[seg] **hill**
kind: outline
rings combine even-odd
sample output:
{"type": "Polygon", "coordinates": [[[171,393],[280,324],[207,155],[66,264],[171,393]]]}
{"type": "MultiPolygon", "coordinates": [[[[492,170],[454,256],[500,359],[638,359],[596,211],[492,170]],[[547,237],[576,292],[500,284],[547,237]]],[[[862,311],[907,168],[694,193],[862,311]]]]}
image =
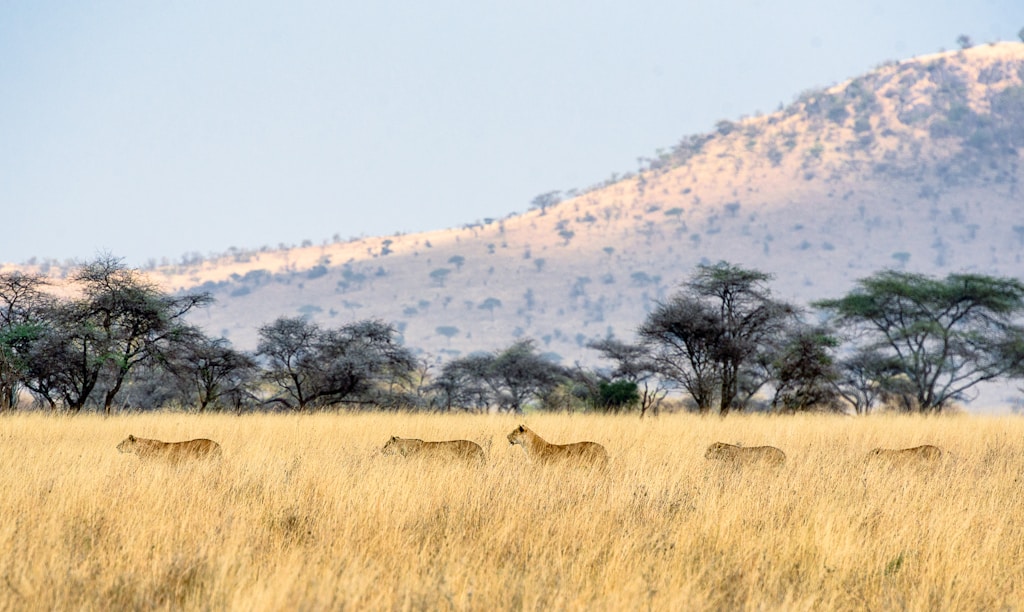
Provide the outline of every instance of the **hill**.
{"type": "Polygon", "coordinates": [[[212,334],[226,336],[240,348],[254,348],[257,328],[281,315],[307,315],[331,327],[356,319],[379,318],[397,324],[407,345],[436,363],[446,357],[505,346],[518,337],[531,337],[565,363],[595,359],[584,343],[611,334],[628,340],[653,303],[670,295],[698,263],[725,260],[775,274],[774,294],[801,304],[846,293],[856,280],[888,266],[937,275],[958,271],[1021,277],[1024,221],[1020,214],[1024,120],[1024,43],[999,43],[890,63],[840,85],[807,92],[776,113],[717,123],[715,132],[688,137],[644,163],[641,170],[578,193],[570,191],[560,203],[499,219],[487,219],[449,230],[329,242],[292,249],[233,250],[222,256],[152,268],[151,276],[170,290],[209,290],[218,301],[194,319],[212,334]]]}

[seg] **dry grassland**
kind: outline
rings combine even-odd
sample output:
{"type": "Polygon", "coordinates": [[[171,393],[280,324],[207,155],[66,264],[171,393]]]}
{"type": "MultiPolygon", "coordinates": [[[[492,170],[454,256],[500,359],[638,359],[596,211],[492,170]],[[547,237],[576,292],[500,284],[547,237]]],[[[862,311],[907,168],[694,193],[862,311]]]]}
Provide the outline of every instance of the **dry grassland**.
{"type": "Polygon", "coordinates": [[[551,442],[595,440],[608,448],[612,461],[605,471],[529,465],[520,447],[510,447],[504,436],[521,421],[513,417],[374,414],[240,417],[164,414],[109,418],[0,417],[0,610],[226,609],[231,610],[681,610],[1022,609],[1024,598],[1024,419],[974,417],[926,418],[738,417],[704,419],[682,415],[651,419],[550,415],[529,416],[525,423],[551,442]],[[222,443],[222,462],[181,468],[145,464],[114,449],[128,433],[170,441],[207,437],[222,443]],[[489,454],[485,467],[405,460],[377,453],[391,435],[431,440],[463,438],[479,442],[489,454]],[[736,469],[707,461],[703,451],[712,441],[779,446],[788,456],[783,467],[736,469]],[[935,466],[872,466],[863,460],[870,448],[936,444],[952,452],[935,466]]]}

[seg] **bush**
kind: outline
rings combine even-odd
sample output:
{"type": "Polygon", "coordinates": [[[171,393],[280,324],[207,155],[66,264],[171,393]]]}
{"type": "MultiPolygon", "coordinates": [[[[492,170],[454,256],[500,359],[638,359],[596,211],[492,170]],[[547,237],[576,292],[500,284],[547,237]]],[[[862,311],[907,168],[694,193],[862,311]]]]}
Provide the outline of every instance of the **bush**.
{"type": "Polygon", "coordinates": [[[638,387],[636,383],[628,380],[616,380],[618,381],[606,382],[602,381],[599,385],[599,407],[607,411],[616,412],[627,409],[639,402],[640,398],[638,391],[638,387]]]}

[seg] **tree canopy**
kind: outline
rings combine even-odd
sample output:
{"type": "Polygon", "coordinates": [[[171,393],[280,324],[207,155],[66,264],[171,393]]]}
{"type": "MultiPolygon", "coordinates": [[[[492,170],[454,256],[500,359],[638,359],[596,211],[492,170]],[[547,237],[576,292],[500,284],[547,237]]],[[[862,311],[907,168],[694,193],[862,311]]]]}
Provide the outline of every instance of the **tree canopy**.
{"type": "Polygon", "coordinates": [[[266,360],[265,378],[280,391],[272,400],[289,408],[300,410],[340,403],[357,402],[371,403],[384,397],[378,393],[380,386],[408,377],[417,365],[410,351],[398,343],[394,326],[373,320],[359,321],[334,329],[323,329],[315,323],[301,317],[293,318],[282,317],[260,329],[257,354],[266,360]]]}
{"type": "Polygon", "coordinates": [[[23,278],[20,289],[15,277],[5,277],[3,291],[9,306],[5,307],[6,335],[4,354],[19,357],[21,383],[52,406],[60,399],[71,412],[79,412],[97,391],[101,392],[103,412],[109,413],[131,370],[139,365],[155,359],[190,328],[183,319],[188,312],[212,302],[206,293],[167,295],[121,260],[109,255],[102,255],[78,267],[70,279],[79,293],[70,299],[44,298],[38,294],[39,282],[23,278]],[[31,312],[19,313],[17,305],[34,304],[31,312]]]}
{"type": "MultiPolygon", "coordinates": [[[[234,350],[226,338],[211,338],[186,318],[212,300],[207,294],[168,294],[117,258],[101,256],[76,268],[60,293],[52,293],[44,276],[0,273],[0,411],[16,409],[20,397],[30,394],[39,405],[75,413],[85,409],[153,409],[175,405],[201,411],[275,406],[306,411],[342,405],[393,408],[521,412],[534,409],[656,412],[671,385],[682,389],[701,413],[751,409],[786,411],[830,409],[866,414],[879,402],[904,410],[941,411],[957,400],[970,400],[981,383],[1002,378],[1024,378],[1024,282],[973,274],[953,274],[943,279],[889,269],[860,280],[847,296],[814,303],[826,317],[816,325],[805,324],[800,310],[771,296],[768,274],[725,262],[698,266],[676,294],[650,311],[633,341],[576,339],[599,353],[612,367],[565,368],[526,337],[491,353],[473,353],[444,362],[415,358],[393,324],[365,319],[330,329],[308,317],[281,317],[259,329],[256,353],[234,350]],[[428,372],[438,363],[441,371],[428,379],[428,372]]],[[[460,332],[454,326],[440,326],[436,335],[450,339],[460,332]]],[[[490,297],[479,306],[494,311],[502,303],[490,297]]]]}
{"type": "Polygon", "coordinates": [[[713,265],[701,265],[682,289],[667,302],[657,306],[640,328],[639,334],[644,343],[650,347],[663,375],[681,385],[691,395],[700,413],[710,412],[717,398],[719,413],[724,415],[734,408],[741,408],[739,398],[744,369],[752,363],[756,355],[778,341],[786,327],[795,315],[795,309],[786,303],[773,299],[767,285],[772,275],[724,262],[713,265]]]}
{"type": "Polygon", "coordinates": [[[854,331],[864,338],[865,348],[893,361],[907,384],[920,411],[940,412],[953,400],[967,399],[968,393],[980,383],[1013,374],[1024,361],[1024,329],[1014,321],[1024,310],[1024,284],[1015,279],[971,274],[952,274],[943,279],[903,271],[887,270],[858,281],[855,289],[842,298],[818,301],[814,305],[830,315],[836,326],[854,331]]]}
{"type": "Polygon", "coordinates": [[[450,361],[445,364],[434,386],[435,390],[440,392],[445,410],[459,404],[480,409],[492,405],[509,412],[521,413],[527,403],[533,400],[541,400],[569,377],[566,370],[537,352],[533,340],[523,339],[504,349],[492,354],[478,353],[450,361]]]}

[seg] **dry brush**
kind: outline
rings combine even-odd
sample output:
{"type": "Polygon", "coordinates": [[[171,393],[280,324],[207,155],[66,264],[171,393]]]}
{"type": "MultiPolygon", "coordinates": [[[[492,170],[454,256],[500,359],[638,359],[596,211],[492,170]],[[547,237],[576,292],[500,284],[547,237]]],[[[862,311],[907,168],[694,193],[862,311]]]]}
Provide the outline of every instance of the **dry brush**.
{"type": "Polygon", "coordinates": [[[540,415],[528,417],[529,426],[556,440],[594,439],[612,456],[606,470],[532,464],[504,438],[520,422],[509,417],[370,414],[229,417],[161,414],[110,418],[10,416],[0,420],[0,608],[5,609],[578,609],[1009,609],[1024,607],[1024,518],[1019,505],[1024,479],[1024,421],[1010,418],[787,418],[666,416],[641,422],[623,417],[540,415]],[[114,449],[129,431],[160,440],[211,438],[223,446],[223,460],[177,466],[142,461],[114,449]],[[455,462],[412,462],[379,454],[381,442],[397,431],[425,439],[464,439],[479,442],[488,455],[484,466],[455,462]],[[768,470],[706,460],[703,453],[711,442],[777,446],[786,452],[786,464],[768,470]],[[951,451],[936,463],[882,468],[864,458],[870,449],[908,447],[928,443],[951,451]]]}

